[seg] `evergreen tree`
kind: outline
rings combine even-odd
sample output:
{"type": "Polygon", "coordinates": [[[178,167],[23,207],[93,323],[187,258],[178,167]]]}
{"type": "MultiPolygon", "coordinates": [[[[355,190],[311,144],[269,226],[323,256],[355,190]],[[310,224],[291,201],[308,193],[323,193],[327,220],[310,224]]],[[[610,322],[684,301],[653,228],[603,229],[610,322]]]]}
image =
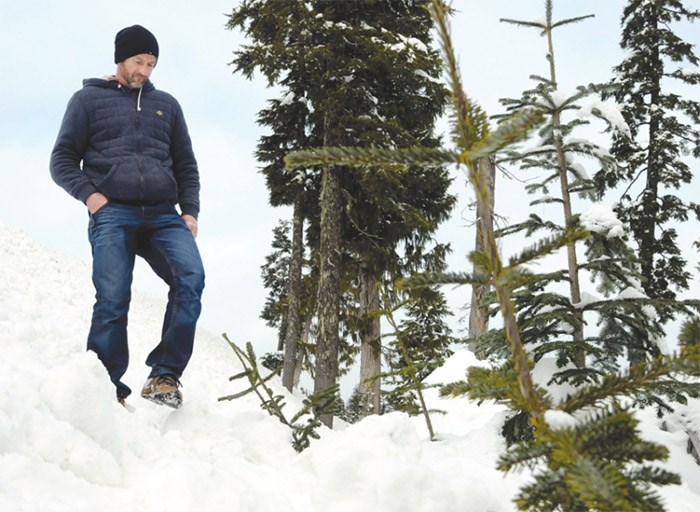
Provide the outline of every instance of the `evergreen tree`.
{"type": "Polygon", "coordinates": [[[364,395],[360,390],[359,386],[356,386],[346,404],[343,415],[341,417],[345,422],[352,424],[357,422],[366,416],[366,410],[369,404],[366,404],[364,395]]]}
{"type": "MultiPolygon", "coordinates": [[[[322,16],[330,23],[329,31],[337,31],[326,45],[334,51],[329,81],[338,76],[346,77],[337,84],[338,97],[327,104],[324,112],[342,107],[342,133],[332,137],[328,145],[344,145],[390,147],[404,147],[420,142],[428,146],[438,144],[433,132],[435,119],[442,112],[447,92],[436,80],[439,73],[439,59],[430,49],[430,19],[420,3],[382,0],[371,2],[320,3],[327,7],[322,16]]],[[[379,325],[379,286],[384,273],[395,278],[404,269],[421,265],[425,257],[425,247],[440,222],[446,219],[455,199],[445,194],[450,181],[445,171],[427,173],[421,168],[398,169],[393,165],[377,169],[343,170],[342,182],[346,217],[342,237],[357,262],[360,300],[361,376],[360,387],[373,411],[379,411],[379,384],[381,335],[379,325]],[[396,248],[404,247],[404,257],[398,260],[396,248]]]]}
{"type": "Polygon", "coordinates": [[[278,329],[278,351],[282,349],[286,330],[287,308],[287,293],[289,277],[289,263],[291,248],[289,237],[289,221],[280,221],[273,231],[273,239],[272,244],[273,252],[266,257],[266,263],[261,267],[263,284],[269,291],[261,316],[268,326],[278,329]]]}
{"type": "MultiPolygon", "coordinates": [[[[294,255],[295,250],[302,251],[302,247],[294,247],[290,238],[290,221],[281,220],[273,230],[272,253],[266,256],[266,263],[262,267],[263,284],[269,291],[261,316],[270,327],[278,328],[278,351],[282,351],[282,366],[292,364],[283,370],[283,384],[291,391],[298,384],[303,362],[309,359],[307,338],[310,330],[303,325],[310,323],[314,295],[308,291],[313,288],[316,281],[312,274],[302,275],[302,268],[309,268],[308,262],[302,256],[294,255]],[[290,285],[293,281],[291,274],[296,275],[299,282],[294,286],[290,285]],[[289,339],[291,329],[296,333],[292,343],[289,339]],[[297,323],[293,330],[288,324],[293,321],[297,323]],[[297,260],[300,268],[295,268],[297,260]]],[[[279,355],[266,354],[265,357],[277,360],[279,355]]],[[[302,240],[302,235],[295,234],[293,240],[302,240]]],[[[296,222],[300,219],[295,215],[292,221],[296,222]]]]}
{"type": "Polygon", "coordinates": [[[282,86],[284,94],[282,98],[270,100],[269,107],[260,112],[258,122],[271,128],[272,134],[261,137],[256,155],[265,165],[262,170],[270,193],[270,202],[273,206],[293,205],[291,256],[288,272],[286,317],[281,337],[285,350],[283,377],[284,385],[291,390],[297,380],[302,357],[297,348],[310,319],[302,311],[309,298],[303,296],[302,274],[304,247],[304,220],[314,215],[317,207],[320,182],[319,172],[313,169],[299,169],[294,174],[287,171],[282,163],[283,156],[290,150],[319,144],[318,135],[311,130],[311,111],[305,90],[312,86],[315,69],[303,58],[313,30],[305,3],[289,0],[271,0],[266,2],[244,1],[229,15],[228,29],[241,28],[253,42],[240,48],[232,62],[235,70],[250,78],[258,68],[270,83],[282,86]]]}
{"type": "Polygon", "coordinates": [[[435,370],[443,365],[446,360],[453,353],[452,349],[456,342],[444,318],[450,314],[444,295],[434,288],[421,288],[411,292],[406,308],[406,319],[399,324],[399,328],[387,350],[387,385],[390,386],[387,392],[387,405],[388,409],[404,411],[412,415],[418,415],[421,411],[413,386],[414,382],[421,382],[435,370]]]}
{"type": "MultiPolygon", "coordinates": [[[[700,157],[700,102],[682,96],[674,90],[674,85],[700,85],[700,74],[697,70],[698,60],[693,45],[681,38],[674,30],[675,24],[682,21],[692,22],[700,17],[700,11],[688,8],[682,0],[628,0],[623,12],[621,47],[625,52],[625,58],[614,70],[616,75],[612,82],[614,89],[609,93],[622,107],[622,113],[631,131],[631,137],[617,136],[611,152],[620,160],[626,162],[626,166],[603,170],[597,177],[601,192],[614,189],[623,191],[617,209],[619,217],[630,225],[638,249],[643,278],[642,285],[648,298],[674,299],[679,291],[687,289],[690,276],[674,224],[687,221],[691,213],[700,214],[700,207],[679,197],[676,191],[691,183],[692,175],[687,156],[700,157]]],[[[663,320],[673,315],[673,307],[660,308],[663,320]]]]}
{"type": "MultiPolygon", "coordinates": [[[[582,215],[575,210],[574,199],[577,194],[584,201],[592,199],[593,183],[580,159],[592,160],[602,172],[613,173],[618,167],[605,148],[581,137],[578,132],[590,124],[589,116],[599,117],[614,132],[628,133],[628,128],[615,108],[600,101],[597,94],[605,88],[600,85],[579,86],[571,95],[559,90],[552,29],[586,20],[587,15],[552,23],[552,2],[547,2],[546,23],[511,20],[502,20],[516,25],[535,28],[546,36],[549,71],[546,77],[534,76],[536,86],[517,100],[502,100],[511,113],[533,108],[543,109],[547,120],[538,133],[538,137],[523,148],[509,151],[503,162],[516,164],[523,171],[538,177],[525,188],[532,194],[540,194],[531,205],[553,205],[561,208],[561,217],[553,216],[545,218],[533,214],[525,221],[504,229],[503,236],[519,233],[529,238],[541,232],[559,237],[582,226],[592,230],[585,243],[587,250],[583,259],[576,238],[569,238],[564,247],[567,261],[566,268],[539,273],[528,270],[521,279],[523,287],[516,290],[515,297],[524,343],[533,344],[535,361],[550,353],[556,353],[558,365],[563,368],[555,378],[580,383],[586,380],[594,380],[599,372],[617,369],[617,359],[625,349],[637,351],[640,347],[640,332],[662,334],[658,322],[644,310],[646,303],[633,300],[646,298],[638,287],[639,275],[634,255],[627,245],[622,227],[616,219],[600,205],[587,205],[591,211],[582,215]],[[581,275],[588,270],[598,281],[597,291],[612,299],[627,297],[625,302],[594,299],[592,293],[583,289],[581,275]],[[603,325],[599,335],[585,332],[584,316],[588,311],[600,313],[603,325]],[[568,294],[558,291],[568,287],[568,294]]],[[[482,347],[495,339],[498,344],[498,337],[492,334],[482,342],[482,347]]],[[[657,346],[641,347],[658,356],[657,346]]]]}
{"type": "Polygon", "coordinates": [[[288,148],[300,148],[309,142],[305,132],[308,114],[308,110],[304,97],[296,98],[294,91],[298,89],[298,85],[290,83],[290,90],[283,98],[270,101],[270,108],[261,111],[258,119],[260,123],[271,127],[273,134],[261,137],[256,155],[259,160],[266,163],[262,170],[270,190],[270,201],[272,205],[293,204],[292,233],[290,248],[290,256],[287,274],[287,288],[286,315],[280,340],[280,350],[284,349],[284,367],[282,375],[284,386],[291,391],[294,387],[295,377],[299,372],[303,355],[299,350],[299,344],[305,317],[302,311],[304,302],[308,302],[308,296],[303,295],[302,272],[304,265],[304,229],[305,219],[314,215],[314,206],[310,199],[317,196],[318,183],[313,170],[300,170],[292,175],[284,170],[281,158],[288,148]]]}
{"type": "MultiPolygon", "coordinates": [[[[295,204],[296,213],[301,182],[316,184],[320,172],[320,188],[306,189],[302,204],[311,204],[311,197],[316,193],[318,209],[301,208],[306,218],[319,224],[308,231],[317,235],[312,257],[318,266],[316,373],[316,391],[327,388],[338,375],[339,323],[348,315],[340,309],[349,260],[357,274],[358,297],[363,297],[360,327],[363,351],[370,363],[362,364],[364,377],[380,374],[380,335],[378,327],[378,288],[384,272],[394,276],[407,269],[414,269],[427,255],[425,248],[440,221],[445,220],[455,200],[446,193],[449,181],[446,171],[426,173],[421,169],[354,170],[316,167],[319,172],[287,172],[279,165],[281,153],[299,146],[348,145],[406,146],[415,144],[436,145],[433,124],[445,105],[446,90],[436,79],[439,73],[439,58],[429,49],[431,20],[419,2],[380,0],[368,2],[273,2],[244,2],[231,17],[231,27],[242,26],[255,42],[237,53],[237,69],[249,74],[258,66],[271,81],[287,87],[287,95],[261,114],[260,121],[274,128],[275,134],[260,141],[258,157],[270,163],[265,169],[273,204],[295,204]],[[404,248],[403,257],[397,254],[396,248],[404,248]]],[[[372,400],[378,410],[378,380],[364,379],[373,383],[372,400]]],[[[300,322],[287,321],[287,331],[300,322]]],[[[290,290],[296,274],[290,271],[290,290]]],[[[290,315],[294,295],[290,293],[290,315]]]]}
{"type": "MultiPolygon", "coordinates": [[[[574,102],[591,91],[582,89],[573,97],[566,97],[559,89],[554,49],[552,25],[512,20],[502,20],[516,25],[533,26],[544,33],[547,40],[547,58],[550,70],[546,77],[536,77],[538,84],[534,90],[526,91],[521,100],[504,101],[513,111],[536,107],[543,108],[547,116],[547,122],[539,133],[540,138],[538,146],[524,153],[514,153],[508,160],[521,162],[522,169],[543,169],[546,173],[543,179],[535,185],[528,185],[529,190],[541,190],[548,194],[548,187],[559,185],[556,199],[547,197],[543,200],[559,203],[562,208],[562,221],[558,224],[549,224],[534,217],[509,232],[525,229],[530,233],[542,229],[561,233],[577,224],[572,201],[572,194],[584,192],[591,187],[573,160],[573,156],[583,154],[596,156],[600,154],[592,144],[578,141],[571,137],[573,129],[583,123],[579,121],[564,122],[563,115],[567,110],[580,109],[574,102]]],[[[566,243],[567,269],[563,280],[568,281],[570,303],[575,304],[581,303],[581,289],[579,263],[575,240],[570,240],[566,243]]],[[[570,309],[573,344],[569,360],[580,368],[585,367],[585,352],[583,346],[583,315],[580,309],[570,309]]],[[[556,27],[581,21],[587,17],[580,17],[559,22],[556,27]]],[[[547,18],[551,21],[551,2],[547,2],[547,18]]],[[[606,165],[605,159],[599,157],[601,164],[606,165]]]]}

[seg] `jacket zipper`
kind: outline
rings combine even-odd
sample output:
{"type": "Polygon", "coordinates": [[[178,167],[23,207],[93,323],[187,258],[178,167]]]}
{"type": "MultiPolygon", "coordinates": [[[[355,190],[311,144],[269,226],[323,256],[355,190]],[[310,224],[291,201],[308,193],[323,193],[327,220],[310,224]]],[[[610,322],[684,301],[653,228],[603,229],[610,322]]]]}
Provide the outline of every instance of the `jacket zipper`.
{"type": "Polygon", "coordinates": [[[142,88],[139,88],[139,90],[136,101],[136,124],[137,146],[137,157],[139,174],[140,184],[140,189],[141,201],[144,202],[145,196],[145,181],[142,156],[142,136],[140,126],[140,115],[141,107],[140,102],[141,98],[142,88]]]}

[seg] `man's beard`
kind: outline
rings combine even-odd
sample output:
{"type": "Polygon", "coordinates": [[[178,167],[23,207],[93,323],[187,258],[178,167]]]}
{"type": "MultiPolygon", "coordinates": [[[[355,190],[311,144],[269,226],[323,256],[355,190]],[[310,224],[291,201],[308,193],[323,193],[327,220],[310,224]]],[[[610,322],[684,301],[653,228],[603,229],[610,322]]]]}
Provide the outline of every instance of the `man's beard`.
{"type": "Polygon", "coordinates": [[[128,80],[127,82],[130,88],[135,89],[141,88],[144,84],[147,78],[143,77],[137,77],[136,75],[132,75],[128,80]]]}

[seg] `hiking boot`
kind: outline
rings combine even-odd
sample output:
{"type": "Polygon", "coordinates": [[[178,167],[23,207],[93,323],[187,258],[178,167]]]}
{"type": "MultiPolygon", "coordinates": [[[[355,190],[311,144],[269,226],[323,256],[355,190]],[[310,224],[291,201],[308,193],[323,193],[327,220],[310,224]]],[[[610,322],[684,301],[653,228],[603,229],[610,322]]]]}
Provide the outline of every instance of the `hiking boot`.
{"type": "Polygon", "coordinates": [[[160,375],[147,380],[141,392],[141,396],[146,399],[160,405],[165,405],[177,409],[182,405],[182,393],[179,391],[180,383],[177,378],[171,375],[160,375]]]}
{"type": "Polygon", "coordinates": [[[125,400],[125,398],[118,396],[117,395],[117,400],[119,404],[125,407],[126,407],[125,400]]]}

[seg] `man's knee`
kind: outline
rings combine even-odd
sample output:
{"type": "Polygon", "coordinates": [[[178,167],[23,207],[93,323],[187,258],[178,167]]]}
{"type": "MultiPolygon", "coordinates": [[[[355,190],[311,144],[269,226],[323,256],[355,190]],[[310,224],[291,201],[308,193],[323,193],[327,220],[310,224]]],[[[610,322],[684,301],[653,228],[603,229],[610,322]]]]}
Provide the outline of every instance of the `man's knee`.
{"type": "Polygon", "coordinates": [[[130,296],[123,297],[119,300],[114,300],[107,298],[103,298],[98,295],[93,308],[93,322],[96,322],[106,324],[117,324],[126,323],[126,318],[128,314],[130,305],[130,296]]]}
{"type": "Polygon", "coordinates": [[[205,284],[205,274],[203,268],[200,266],[196,266],[175,277],[177,292],[178,296],[183,299],[189,299],[189,300],[202,298],[201,297],[205,284]]]}

